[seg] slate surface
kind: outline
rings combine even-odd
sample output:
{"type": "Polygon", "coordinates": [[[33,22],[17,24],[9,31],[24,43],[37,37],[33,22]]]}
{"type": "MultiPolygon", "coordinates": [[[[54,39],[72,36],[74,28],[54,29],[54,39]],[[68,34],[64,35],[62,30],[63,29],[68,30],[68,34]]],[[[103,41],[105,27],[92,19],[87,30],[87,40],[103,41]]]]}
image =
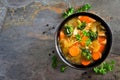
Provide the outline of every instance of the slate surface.
{"type": "Polygon", "coordinates": [[[120,55],[119,57],[120,51],[119,47],[120,45],[120,36],[119,38],[120,32],[120,26],[119,28],[120,20],[120,4],[119,6],[120,0],[63,0],[59,1],[55,0],[50,1],[48,0],[43,1],[41,0],[35,0],[38,2],[33,2],[25,7],[17,8],[8,8],[6,18],[4,19],[4,23],[2,26],[2,30],[0,34],[0,80],[120,80],[120,55]],[[51,58],[53,55],[57,55],[57,52],[55,51],[54,40],[54,34],[56,30],[59,25],[63,20],[62,16],[61,18],[61,13],[67,8],[70,6],[78,7],[86,3],[90,3],[94,7],[89,11],[96,14],[100,16],[109,24],[113,34],[113,45],[109,56],[106,60],[113,59],[116,61],[116,66],[114,71],[109,73],[105,75],[97,75],[88,70],[88,73],[82,73],[85,71],[81,70],[76,70],[68,67],[64,74],[59,71],[59,66],[56,70],[51,67],[51,58]]]}

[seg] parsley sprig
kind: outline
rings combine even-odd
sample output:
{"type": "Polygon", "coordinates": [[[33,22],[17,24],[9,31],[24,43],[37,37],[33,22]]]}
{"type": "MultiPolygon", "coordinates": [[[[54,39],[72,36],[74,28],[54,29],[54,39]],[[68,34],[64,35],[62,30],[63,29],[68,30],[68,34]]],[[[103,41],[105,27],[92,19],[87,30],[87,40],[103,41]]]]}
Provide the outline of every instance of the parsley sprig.
{"type": "Polygon", "coordinates": [[[57,63],[58,61],[56,56],[54,55],[52,58],[52,67],[55,68],[57,67],[57,63]]]}
{"type": "Polygon", "coordinates": [[[98,74],[102,74],[103,75],[110,71],[112,71],[114,69],[115,61],[111,60],[110,62],[104,62],[99,66],[94,68],[93,71],[98,74]]]}
{"type": "Polygon", "coordinates": [[[66,18],[74,13],[74,8],[73,7],[69,7],[71,8],[67,8],[69,9],[67,10],[63,13],[63,17],[66,18]]]}
{"type": "Polygon", "coordinates": [[[92,6],[90,4],[86,4],[76,10],[75,12],[75,9],[72,7],[68,8],[63,14],[63,18],[66,18],[76,12],[77,13],[85,11],[88,11],[92,6]]]}
{"type": "Polygon", "coordinates": [[[78,41],[81,41],[81,37],[80,34],[76,34],[75,37],[78,41]]]}
{"type": "Polygon", "coordinates": [[[76,11],[79,12],[88,11],[92,6],[90,4],[86,4],[84,5],[80,8],[76,11]]]}
{"type": "Polygon", "coordinates": [[[57,56],[54,55],[52,58],[52,66],[51,64],[52,68],[56,69],[54,68],[60,67],[58,65],[60,64],[61,65],[60,68],[60,72],[65,72],[65,71],[67,68],[67,66],[60,61],[59,61],[57,56]]]}

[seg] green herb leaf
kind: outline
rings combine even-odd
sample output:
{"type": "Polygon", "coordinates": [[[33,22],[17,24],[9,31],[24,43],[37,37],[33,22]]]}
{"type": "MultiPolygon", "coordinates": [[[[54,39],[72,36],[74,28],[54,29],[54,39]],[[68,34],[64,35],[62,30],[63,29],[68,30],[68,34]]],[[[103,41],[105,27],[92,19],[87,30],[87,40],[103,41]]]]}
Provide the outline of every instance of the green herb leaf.
{"type": "Polygon", "coordinates": [[[99,73],[104,74],[108,73],[106,71],[106,69],[102,68],[101,68],[99,69],[99,73]]]}
{"type": "Polygon", "coordinates": [[[88,47],[91,43],[91,39],[89,37],[86,42],[86,44],[88,47]]]}
{"type": "Polygon", "coordinates": [[[84,36],[89,36],[89,33],[85,30],[83,30],[82,33],[84,36]]]}
{"type": "Polygon", "coordinates": [[[63,65],[61,65],[60,70],[62,72],[64,72],[66,70],[67,66],[63,65]]]}
{"type": "Polygon", "coordinates": [[[74,13],[74,8],[73,7],[69,7],[71,8],[67,8],[69,9],[63,13],[63,17],[66,18],[74,13]]]}
{"type": "Polygon", "coordinates": [[[81,22],[78,26],[77,28],[80,30],[83,30],[86,26],[86,22],[81,22]]]}
{"type": "MultiPolygon", "coordinates": [[[[69,7],[71,8],[67,8],[69,9],[67,10],[63,13],[63,17],[66,18],[74,13],[75,11],[73,7],[69,7]]],[[[90,4],[85,4],[85,5],[78,9],[76,12],[80,12],[87,11],[92,7],[90,4]]]]}
{"type": "Polygon", "coordinates": [[[82,53],[81,53],[83,57],[87,59],[87,60],[91,60],[92,58],[92,56],[89,49],[82,49],[82,53]]]}
{"type": "Polygon", "coordinates": [[[93,71],[96,73],[100,72],[99,71],[99,69],[100,68],[97,67],[93,68],[93,71]]]}
{"type": "Polygon", "coordinates": [[[58,64],[62,65],[60,67],[60,71],[63,72],[67,69],[67,65],[65,65],[56,58],[58,57],[54,55],[52,58],[52,66],[54,69],[57,68],[58,64]]]}
{"type": "Polygon", "coordinates": [[[96,39],[97,39],[98,35],[98,32],[94,32],[90,30],[88,33],[91,40],[92,41],[96,39]]]}
{"type": "Polygon", "coordinates": [[[64,32],[67,36],[71,36],[73,32],[73,27],[69,25],[66,25],[64,28],[64,32]]]}
{"type": "Polygon", "coordinates": [[[111,62],[104,62],[99,66],[94,68],[93,71],[96,73],[105,75],[103,74],[106,74],[108,72],[113,70],[115,61],[112,60],[111,62]]]}
{"type": "Polygon", "coordinates": [[[92,6],[89,4],[85,4],[85,5],[78,9],[77,12],[79,12],[88,11],[92,6]]]}
{"type": "Polygon", "coordinates": [[[98,32],[94,32],[90,30],[91,31],[86,32],[88,31],[84,30],[82,32],[84,36],[88,36],[90,38],[89,42],[91,40],[92,41],[96,39],[97,39],[98,35],[98,32]]]}
{"type": "Polygon", "coordinates": [[[78,41],[81,41],[81,37],[80,34],[76,34],[75,37],[78,41]]]}
{"type": "Polygon", "coordinates": [[[115,62],[114,60],[113,60],[111,60],[111,64],[113,64],[114,66],[115,62]]]}
{"type": "Polygon", "coordinates": [[[110,61],[112,62],[108,62],[104,63],[104,69],[105,67],[107,71],[112,71],[114,66],[113,62],[114,64],[114,61],[110,61]]]}
{"type": "Polygon", "coordinates": [[[54,55],[52,58],[52,67],[55,68],[57,67],[57,57],[54,55]]]}

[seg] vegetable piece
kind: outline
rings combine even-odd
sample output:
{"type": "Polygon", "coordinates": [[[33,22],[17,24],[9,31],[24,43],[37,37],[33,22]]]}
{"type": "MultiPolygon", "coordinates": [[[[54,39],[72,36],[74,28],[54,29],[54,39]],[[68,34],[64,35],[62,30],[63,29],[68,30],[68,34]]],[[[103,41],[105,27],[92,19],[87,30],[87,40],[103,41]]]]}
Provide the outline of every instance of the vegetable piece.
{"type": "Polygon", "coordinates": [[[52,58],[52,67],[55,69],[59,63],[61,65],[60,68],[60,72],[64,72],[67,68],[67,65],[65,65],[60,61],[56,58],[58,57],[54,55],[52,58]]]}
{"type": "Polygon", "coordinates": [[[107,42],[105,37],[101,36],[100,37],[99,35],[98,40],[100,43],[101,44],[106,44],[106,42],[107,42]]]}
{"type": "Polygon", "coordinates": [[[115,62],[116,61],[112,60],[109,62],[104,63],[104,69],[105,67],[107,71],[112,71],[114,67],[115,63],[115,62]]]}
{"type": "MultiPolygon", "coordinates": [[[[77,19],[78,20],[77,18],[74,18],[70,20],[67,22],[67,25],[71,25],[75,27],[79,26],[78,25],[77,19]]],[[[79,21],[80,21],[80,20],[79,19],[79,21]]]]}
{"type": "Polygon", "coordinates": [[[85,46],[86,44],[86,42],[88,38],[87,36],[83,36],[80,43],[81,43],[82,46],[85,46]]]}
{"type": "Polygon", "coordinates": [[[78,9],[77,12],[79,12],[88,11],[92,6],[89,4],[85,4],[85,5],[78,9]]]}
{"type": "Polygon", "coordinates": [[[94,32],[90,30],[88,33],[89,33],[89,36],[91,40],[92,41],[96,39],[97,39],[98,35],[98,32],[94,32]]]}
{"type": "Polygon", "coordinates": [[[80,24],[81,24],[81,22],[78,18],[77,20],[77,23],[80,24]]]}
{"type": "Polygon", "coordinates": [[[84,29],[85,30],[89,31],[91,27],[90,24],[89,25],[88,23],[84,29]]]}
{"type": "Polygon", "coordinates": [[[104,67],[97,68],[99,67],[95,67],[94,69],[93,67],[93,71],[96,73],[102,74],[103,75],[107,73],[106,69],[102,68],[104,67]]]}
{"type": "Polygon", "coordinates": [[[76,34],[75,37],[78,41],[81,41],[81,37],[80,34],[76,34]]]}
{"type": "Polygon", "coordinates": [[[105,47],[105,45],[100,45],[99,51],[102,53],[105,47]]]}
{"type": "Polygon", "coordinates": [[[93,60],[97,60],[101,58],[102,56],[103,55],[99,52],[93,52],[92,55],[93,60]]]}
{"type": "Polygon", "coordinates": [[[86,42],[86,46],[89,46],[91,43],[91,39],[89,37],[86,42]]]}
{"type": "Polygon", "coordinates": [[[64,39],[65,37],[65,35],[63,31],[60,31],[60,39],[64,39]]]}
{"type": "Polygon", "coordinates": [[[106,69],[102,68],[99,70],[100,73],[104,75],[105,73],[106,75],[106,69]]]}
{"type": "Polygon", "coordinates": [[[91,31],[96,32],[97,31],[97,27],[93,24],[91,24],[90,27],[91,31]]]}
{"type": "Polygon", "coordinates": [[[72,46],[69,48],[69,54],[72,56],[77,56],[80,52],[79,46],[74,46],[76,45],[72,46]]]}
{"type": "Polygon", "coordinates": [[[93,52],[98,52],[100,48],[101,45],[98,40],[94,40],[92,43],[91,47],[93,50],[93,52]]]}
{"type": "Polygon", "coordinates": [[[82,59],[81,62],[82,65],[87,66],[92,62],[90,60],[82,59]]]}
{"type": "Polygon", "coordinates": [[[63,13],[63,17],[66,18],[74,13],[74,8],[73,7],[69,7],[71,8],[67,8],[69,9],[63,13]]]}
{"type": "Polygon", "coordinates": [[[68,48],[69,46],[69,41],[67,39],[63,39],[61,44],[64,48],[68,48]]]}
{"type": "Polygon", "coordinates": [[[79,32],[77,28],[74,28],[73,34],[74,36],[78,34],[79,32]]]}
{"type": "Polygon", "coordinates": [[[104,45],[108,42],[107,41],[106,38],[103,42],[100,43],[104,45]]]}
{"type": "Polygon", "coordinates": [[[114,69],[115,61],[111,60],[110,62],[103,62],[100,66],[93,68],[93,71],[96,73],[104,75],[105,74],[108,72],[113,70],[114,69]]]}
{"type": "Polygon", "coordinates": [[[67,66],[63,65],[61,65],[60,70],[62,72],[64,72],[66,70],[67,66]]]}
{"type": "Polygon", "coordinates": [[[78,17],[81,22],[91,23],[96,21],[94,19],[87,16],[80,16],[78,17]]]}
{"type": "Polygon", "coordinates": [[[57,67],[57,57],[54,55],[52,58],[52,67],[55,68],[57,67]]]}
{"type": "Polygon", "coordinates": [[[89,36],[89,33],[85,30],[83,30],[82,33],[84,36],[89,36]]]}
{"type": "Polygon", "coordinates": [[[80,22],[82,23],[78,25],[77,29],[82,30],[86,27],[86,22],[80,22]]]}
{"type": "MultiPolygon", "coordinates": [[[[74,13],[74,11],[75,11],[73,7],[69,7],[71,8],[67,8],[69,9],[67,10],[63,13],[63,17],[66,18],[74,13]]],[[[77,10],[77,12],[80,12],[89,10],[92,6],[89,4],[85,4],[85,5],[77,10]]]]}
{"type": "Polygon", "coordinates": [[[98,67],[94,67],[93,70],[95,73],[99,73],[99,68],[98,67]]]}
{"type": "Polygon", "coordinates": [[[105,37],[105,31],[99,31],[98,35],[101,36],[105,37]]]}
{"type": "Polygon", "coordinates": [[[100,37],[99,35],[98,39],[100,43],[104,41],[106,38],[104,37],[100,37]]]}
{"type": "Polygon", "coordinates": [[[83,57],[87,60],[91,60],[92,58],[92,56],[90,50],[86,49],[82,49],[82,53],[81,53],[83,57]]]}
{"type": "Polygon", "coordinates": [[[109,63],[104,63],[104,68],[106,68],[106,70],[111,71],[112,71],[113,67],[114,66],[109,65],[109,63]]]}
{"type": "Polygon", "coordinates": [[[66,25],[64,28],[64,32],[67,36],[71,36],[73,32],[73,27],[69,25],[66,25]]]}

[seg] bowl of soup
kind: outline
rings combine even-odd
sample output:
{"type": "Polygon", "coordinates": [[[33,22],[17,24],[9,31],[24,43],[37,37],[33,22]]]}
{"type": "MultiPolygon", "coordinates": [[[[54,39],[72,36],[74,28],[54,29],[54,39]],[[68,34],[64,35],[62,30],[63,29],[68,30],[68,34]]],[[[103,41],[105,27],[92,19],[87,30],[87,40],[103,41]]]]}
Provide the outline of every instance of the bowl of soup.
{"type": "Polygon", "coordinates": [[[82,12],[80,13],[76,13],[70,16],[63,21],[58,28],[55,34],[55,44],[57,52],[60,57],[64,63],[65,63],[71,67],[79,69],[91,68],[99,65],[106,59],[109,53],[111,47],[112,41],[112,36],[111,31],[108,25],[103,19],[96,15],[91,13],[86,12],[82,12]]]}

